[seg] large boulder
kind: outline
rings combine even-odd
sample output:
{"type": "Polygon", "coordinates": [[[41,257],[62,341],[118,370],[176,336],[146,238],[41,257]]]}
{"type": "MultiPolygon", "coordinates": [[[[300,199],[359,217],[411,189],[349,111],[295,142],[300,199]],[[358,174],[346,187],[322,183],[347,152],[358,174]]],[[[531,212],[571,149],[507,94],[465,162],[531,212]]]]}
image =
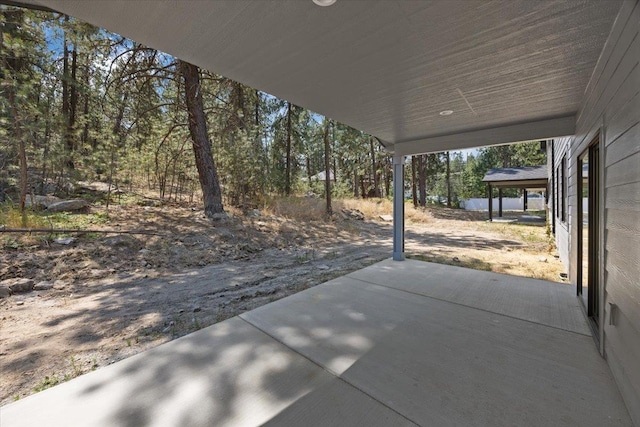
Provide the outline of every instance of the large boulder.
{"type": "Polygon", "coordinates": [[[44,209],[48,208],[52,204],[57,203],[63,200],[59,198],[51,195],[33,195],[35,196],[28,195],[25,200],[25,206],[34,208],[39,209],[44,209]]]}
{"type": "Polygon", "coordinates": [[[85,209],[89,206],[88,202],[82,199],[72,199],[70,200],[65,200],[51,204],[47,208],[47,212],[68,212],[81,210],[85,209]]]}
{"type": "Polygon", "coordinates": [[[12,279],[7,279],[2,282],[2,287],[8,287],[12,293],[20,293],[29,292],[33,290],[35,282],[31,279],[23,278],[16,278],[12,279]]]}

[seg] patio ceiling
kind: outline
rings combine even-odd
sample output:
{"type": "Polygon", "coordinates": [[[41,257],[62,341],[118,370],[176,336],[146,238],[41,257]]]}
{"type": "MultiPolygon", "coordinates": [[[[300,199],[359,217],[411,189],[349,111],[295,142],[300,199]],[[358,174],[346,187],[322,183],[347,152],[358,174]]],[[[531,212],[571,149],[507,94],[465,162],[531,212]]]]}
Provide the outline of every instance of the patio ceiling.
{"type": "Polygon", "coordinates": [[[57,10],[94,24],[342,122],[373,135],[399,155],[562,136],[574,133],[575,119],[585,89],[620,6],[620,0],[575,0],[553,1],[509,0],[479,1],[434,0],[426,1],[373,1],[339,0],[332,7],[318,7],[310,0],[283,1],[273,0],[196,1],[182,2],[163,0],[22,0],[57,10]],[[448,109],[454,114],[439,115],[448,109]]]}

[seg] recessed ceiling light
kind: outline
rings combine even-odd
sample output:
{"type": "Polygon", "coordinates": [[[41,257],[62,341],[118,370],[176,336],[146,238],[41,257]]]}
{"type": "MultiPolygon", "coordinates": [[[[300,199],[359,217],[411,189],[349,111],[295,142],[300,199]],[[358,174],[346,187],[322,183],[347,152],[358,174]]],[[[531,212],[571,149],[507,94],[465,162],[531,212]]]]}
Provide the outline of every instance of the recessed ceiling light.
{"type": "Polygon", "coordinates": [[[324,6],[329,6],[333,5],[336,1],[337,0],[313,0],[313,1],[316,5],[326,7],[324,6]]]}
{"type": "Polygon", "coordinates": [[[443,116],[447,116],[452,114],[455,112],[452,110],[444,110],[439,113],[439,115],[443,116]]]}

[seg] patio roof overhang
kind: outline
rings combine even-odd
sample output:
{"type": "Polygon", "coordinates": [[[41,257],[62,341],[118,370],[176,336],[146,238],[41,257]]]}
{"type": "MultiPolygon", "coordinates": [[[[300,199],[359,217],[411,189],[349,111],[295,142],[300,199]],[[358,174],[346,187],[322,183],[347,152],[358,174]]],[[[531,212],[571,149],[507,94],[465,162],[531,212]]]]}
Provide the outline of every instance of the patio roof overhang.
{"type": "Polygon", "coordinates": [[[404,155],[572,135],[583,94],[619,9],[621,0],[594,1],[572,0],[545,2],[522,0],[500,0],[485,2],[446,0],[416,1],[339,1],[331,7],[318,7],[311,1],[250,0],[177,2],[172,0],[22,0],[27,3],[54,9],[107,29],[205,68],[342,122],[374,136],[397,155],[404,155]]]}

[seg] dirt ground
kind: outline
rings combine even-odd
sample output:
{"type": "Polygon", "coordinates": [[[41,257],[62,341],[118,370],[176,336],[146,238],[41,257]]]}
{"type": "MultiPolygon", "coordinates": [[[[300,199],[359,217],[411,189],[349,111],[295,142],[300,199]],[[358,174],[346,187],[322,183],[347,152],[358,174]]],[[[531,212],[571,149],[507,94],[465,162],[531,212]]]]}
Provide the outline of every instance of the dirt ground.
{"type": "MultiPolygon", "coordinates": [[[[44,235],[4,238],[0,256],[0,281],[26,277],[48,289],[16,294],[0,299],[0,404],[5,404],[254,308],[390,257],[392,250],[392,224],[366,213],[364,221],[341,213],[332,221],[297,220],[253,211],[248,214],[234,213],[228,221],[212,222],[204,218],[201,209],[186,205],[144,206],[112,206],[108,220],[93,229],[140,231],[155,234],[69,234],[72,240],[44,235]]],[[[409,217],[406,229],[406,253],[412,258],[504,273],[558,281],[563,268],[550,244],[543,225],[487,223],[486,214],[441,208],[434,208],[409,217]]]]}

